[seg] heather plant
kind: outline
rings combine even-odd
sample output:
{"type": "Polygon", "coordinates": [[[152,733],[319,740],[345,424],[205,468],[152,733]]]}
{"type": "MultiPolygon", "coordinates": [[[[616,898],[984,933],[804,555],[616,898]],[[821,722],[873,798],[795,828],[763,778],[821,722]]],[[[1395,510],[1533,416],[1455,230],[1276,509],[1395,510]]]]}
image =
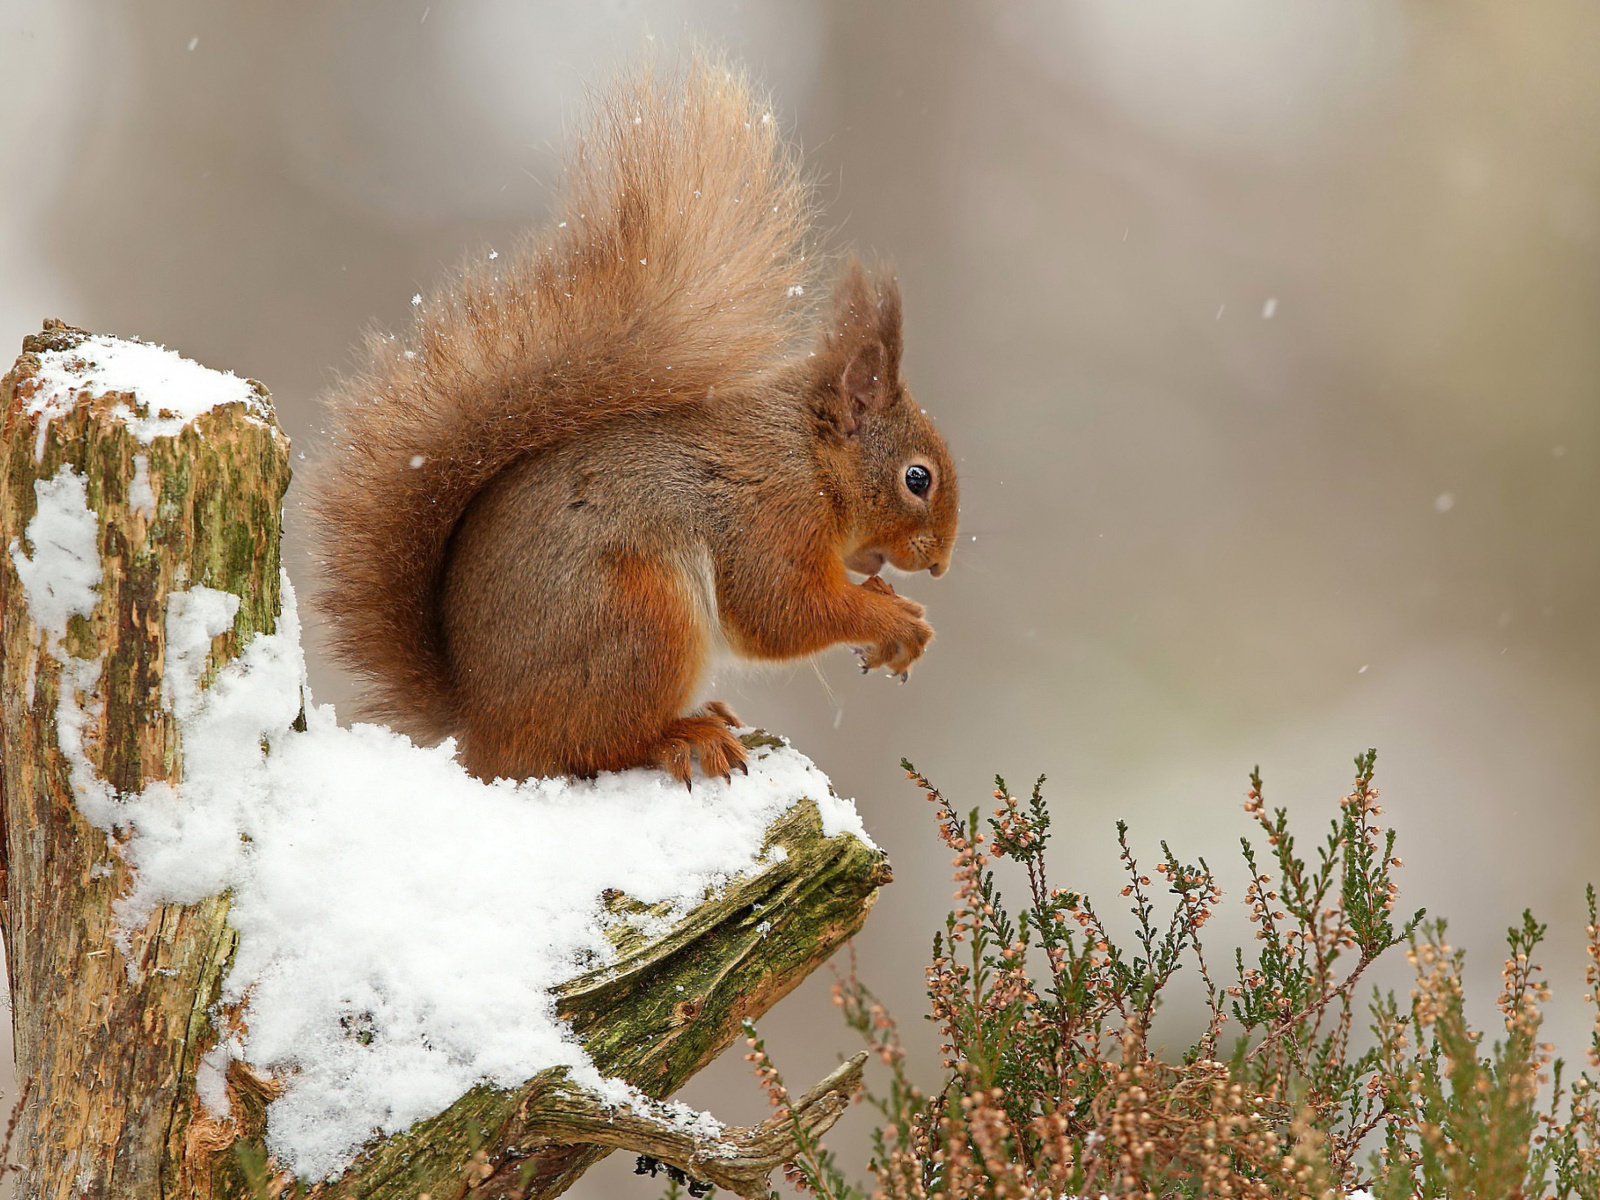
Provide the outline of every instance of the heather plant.
{"type": "MultiPolygon", "coordinates": [[[[1464,1015],[1463,953],[1448,943],[1444,921],[1428,925],[1407,951],[1416,975],[1409,1011],[1401,1011],[1392,995],[1373,1001],[1373,1030],[1382,1048],[1382,1061],[1368,1087],[1383,1094],[1382,1146],[1372,1157],[1373,1193],[1380,1200],[1445,1197],[1549,1197],[1587,1200],[1600,1195],[1600,1115],[1596,1108],[1597,1079],[1586,1070],[1567,1082],[1565,1062],[1552,1058],[1554,1046],[1538,1040],[1542,1005],[1551,994],[1542,969],[1533,957],[1547,930],[1525,911],[1521,924],[1509,929],[1498,1004],[1506,1037],[1481,1055],[1482,1034],[1472,1030],[1464,1015]]],[[[1600,934],[1597,930],[1595,891],[1588,888],[1586,1002],[1595,1003],[1600,985],[1600,934]]],[[[1600,1019],[1598,1015],[1587,1053],[1588,1067],[1600,1069],[1600,1019]]]]}
{"type": "MultiPolygon", "coordinates": [[[[1357,756],[1354,785],[1310,855],[1302,855],[1284,809],[1267,810],[1260,775],[1253,772],[1243,809],[1265,845],[1241,838],[1252,945],[1234,951],[1230,975],[1220,977],[1201,937],[1223,894],[1206,861],[1184,862],[1164,843],[1147,874],[1121,821],[1116,834],[1134,935],[1119,942],[1087,896],[1052,886],[1045,865],[1051,824],[1040,781],[1021,798],[997,778],[992,815],[962,814],[909,763],[905,769],[933,805],[941,838],[953,853],[955,899],[926,970],[930,1015],[940,1035],[940,1086],[930,1094],[914,1084],[894,1020],[850,965],[835,984],[835,1003],[884,1066],[887,1083],[865,1096],[877,1113],[869,1194],[889,1200],[977,1200],[1042,1197],[1333,1197],[1368,1188],[1378,1200],[1600,1196],[1600,1083],[1586,1071],[1572,1079],[1537,1033],[1549,986],[1534,956],[1546,930],[1528,915],[1510,931],[1499,1004],[1505,1037],[1487,1049],[1465,1018],[1461,953],[1446,942],[1444,922],[1395,918],[1399,859],[1373,784],[1375,752],[1357,756]],[[1147,1041],[1152,1022],[1178,971],[1192,965],[1207,1004],[1201,1035],[1180,1055],[1159,1055],[1147,1041]],[[1376,991],[1360,1019],[1356,990],[1374,961],[1401,946],[1416,973],[1408,1004],[1376,991]],[[997,858],[1014,861],[1026,881],[1026,901],[1008,908],[992,870],[997,858]]],[[[865,1200],[823,1145],[805,1140],[787,1173],[792,1184],[829,1200],[865,1200]]],[[[785,1112],[788,1094],[755,1029],[749,1028],[749,1056],[775,1109],[785,1112]]],[[[1589,890],[1588,1002],[1600,1002],[1600,926],[1589,890]]],[[[1600,1069],[1599,1015],[1587,1060],[1600,1069]]]]}

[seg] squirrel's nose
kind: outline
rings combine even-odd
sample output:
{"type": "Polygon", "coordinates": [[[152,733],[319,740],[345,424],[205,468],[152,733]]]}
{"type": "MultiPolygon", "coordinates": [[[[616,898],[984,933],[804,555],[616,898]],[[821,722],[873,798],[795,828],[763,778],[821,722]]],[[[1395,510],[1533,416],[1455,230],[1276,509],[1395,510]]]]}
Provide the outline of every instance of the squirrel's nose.
{"type": "Polygon", "coordinates": [[[930,575],[936,578],[942,575],[947,568],[947,563],[943,561],[932,563],[928,568],[930,575]]]}

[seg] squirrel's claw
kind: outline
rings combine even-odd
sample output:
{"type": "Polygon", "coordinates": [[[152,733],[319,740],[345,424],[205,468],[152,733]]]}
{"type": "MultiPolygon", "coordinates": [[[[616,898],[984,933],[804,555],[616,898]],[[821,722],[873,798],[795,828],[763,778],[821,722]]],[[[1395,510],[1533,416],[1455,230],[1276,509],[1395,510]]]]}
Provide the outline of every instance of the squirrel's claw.
{"type": "MultiPolygon", "coordinates": [[[[923,607],[914,601],[898,595],[885,583],[882,587],[862,588],[881,594],[879,616],[884,622],[882,640],[857,651],[864,673],[882,667],[892,676],[904,682],[911,666],[922,654],[934,633],[926,621],[923,607]]],[[[875,576],[868,580],[869,585],[880,578],[875,576]]]]}
{"type": "Polygon", "coordinates": [[[889,677],[903,683],[907,681],[912,664],[920,657],[922,646],[915,642],[905,643],[896,641],[875,647],[861,657],[861,667],[864,674],[882,667],[889,677]]]}
{"type": "Polygon", "coordinates": [[[675,778],[690,786],[692,759],[697,758],[701,772],[707,777],[719,777],[731,782],[731,768],[744,765],[745,749],[719,714],[680,718],[670,723],[663,733],[653,752],[654,762],[675,778]]]}
{"type": "Polygon", "coordinates": [[[706,703],[704,707],[706,714],[718,718],[730,728],[737,729],[745,726],[737,714],[733,712],[729,706],[722,702],[713,700],[706,703]]]}

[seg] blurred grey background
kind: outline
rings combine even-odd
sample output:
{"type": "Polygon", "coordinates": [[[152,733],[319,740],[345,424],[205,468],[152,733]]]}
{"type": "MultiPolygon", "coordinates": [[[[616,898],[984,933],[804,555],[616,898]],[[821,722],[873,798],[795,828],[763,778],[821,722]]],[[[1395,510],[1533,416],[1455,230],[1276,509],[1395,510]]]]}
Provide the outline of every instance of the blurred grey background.
{"type": "MultiPolygon", "coordinates": [[[[849,654],[733,682],[723,694],[745,716],[791,736],[857,803],[898,871],[858,943],[864,972],[901,1018],[923,1080],[936,1076],[919,970],[949,898],[948,867],[924,803],[896,765],[908,755],[963,806],[986,804],[994,772],[1021,786],[1043,771],[1057,822],[1056,880],[1116,905],[1113,821],[1125,818],[1147,858],[1162,839],[1217,866],[1230,897],[1212,946],[1240,933],[1242,791],[1253,763],[1314,836],[1348,786],[1354,752],[1379,747],[1379,782],[1405,858],[1402,904],[1447,914],[1471,957],[1475,1015],[1492,1022],[1503,929],[1526,905],[1551,922],[1552,1037],[1581,1058],[1591,1017],[1581,1004],[1583,885],[1600,867],[1600,8],[1587,1],[1180,0],[780,2],[776,0],[430,0],[247,3],[0,1],[0,346],[13,347],[46,316],[150,340],[267,383],[298,450],[315,454],[319,395],[368,321],[403,325],[411,295],[467,254],[505,246],[544,210],[586,88],[642,54],[701,40],[728,48],[769,85],[817,177],[834,241],[893,258],[908,298],[908,378],[961,459],[965,533],[950,576],[901,585],[928,605],[940,638],[906,687],[856,675],[849,654]]],[[[779,1064],[804,1087],[854,1047],[815,979],[764,1023],[779,1064]]],[[[727,1121],[757,1119],[761,1101],[744,1065],[730,1054],[684,1093],[727,1121]]],[[[655,1195],[614,1159],[579,1184],[580,1197],[655,1195]]],[[[834,1138],[846,1165],[864,1170],[866,1115],[857,1111],[834,1138]]],[[[294,492],[290,493],[290,571],[307,581],[294,492]]],[[[344,702],[346,682],[314,661],[317,697],[344,702]]],[[[1180,1003],[1170,1017],[1174,1040],[1194,1017],[1180,1003]]]]}

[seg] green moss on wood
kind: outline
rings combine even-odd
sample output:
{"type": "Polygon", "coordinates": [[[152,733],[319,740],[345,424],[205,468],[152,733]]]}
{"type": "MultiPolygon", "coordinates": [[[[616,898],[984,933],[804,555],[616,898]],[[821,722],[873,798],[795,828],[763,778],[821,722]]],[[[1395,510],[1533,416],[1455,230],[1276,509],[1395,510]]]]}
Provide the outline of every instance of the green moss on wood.
{"type": "MultiPolygon", "coordinates": [[[[804,800],[773,824],[768,843],[787,852],[752,875],[735,880],[659,938],[641,942],[614,962],[576,979],[557,992],[559,1013],[569,1022],[598,1069],[658,1098],[669,1095],[739,1035],[743,1019],[757,1019],[810,973],[861,926],[879,887],[891,878],[886,858],[848,834],[825,838],[815,804],[804,800]]],[[[527,1186],[529,1196],[555,1196],[608,1151],[591,1145],[553,1145],[540,1133],[541,1121],[562,1113],[564,1072],[548,1072],[515,1089],[475,1088],[444,1112],[373,1148],[342,1178],[312,1192],[318,1199],[411,1200],[420,1192],[453,1195],[480,1150],[484,1155],[476,1194],[502,1194],[485,1188],[527,1186]]],[[[609,908],[626,909],[626,902],[613,896],[609,908]]]]}

